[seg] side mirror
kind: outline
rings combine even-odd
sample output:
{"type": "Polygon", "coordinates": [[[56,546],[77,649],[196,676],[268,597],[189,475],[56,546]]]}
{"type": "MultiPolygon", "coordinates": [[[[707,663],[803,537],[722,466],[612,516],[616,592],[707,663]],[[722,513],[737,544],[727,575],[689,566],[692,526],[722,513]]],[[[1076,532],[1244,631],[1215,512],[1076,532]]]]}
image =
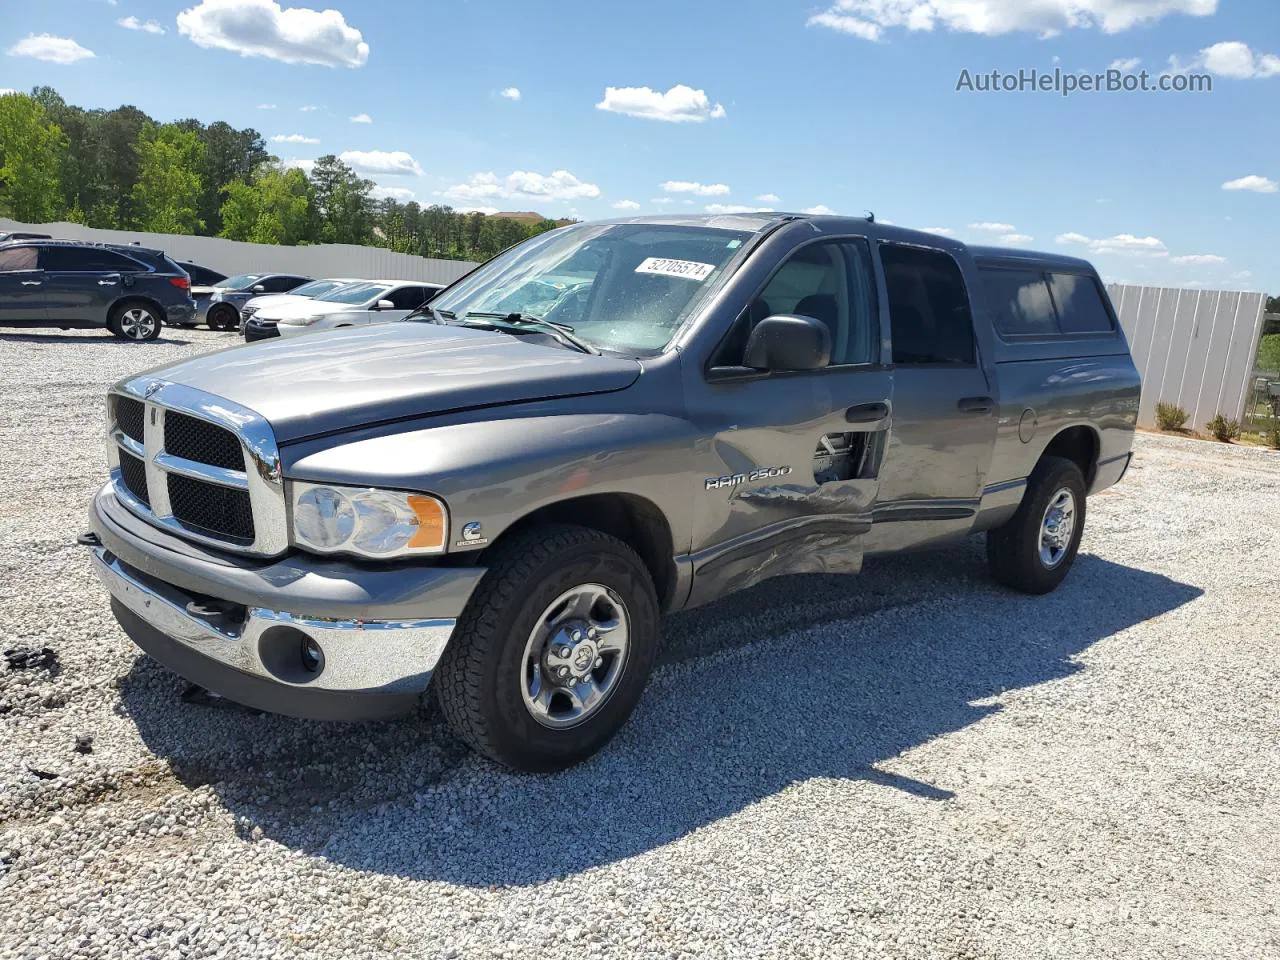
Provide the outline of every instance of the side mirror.
{"type": "Polygon", "coordinates": [[[381,311],[382,310],[396,310],[395,305],[392,301],[385,299],[380,299],[375,305],[374,309],[381,311]]]}
{"type": "Polygon", "coordinates": [[[256,294],[261,294],[266,292],[265,286],[261,284],[257,284],[252,287],[251,291],[256,294]]]}
{"type": "Polygon", "coordinates": [[[743,365],[748,368],[770,371],[803,371],[821,369],[829,366],[832,349],[832,337],[829,329],[824,323],[811,317],[796,315],[772,315],[759,322],[751,332],[744,354],[743,365]]]}

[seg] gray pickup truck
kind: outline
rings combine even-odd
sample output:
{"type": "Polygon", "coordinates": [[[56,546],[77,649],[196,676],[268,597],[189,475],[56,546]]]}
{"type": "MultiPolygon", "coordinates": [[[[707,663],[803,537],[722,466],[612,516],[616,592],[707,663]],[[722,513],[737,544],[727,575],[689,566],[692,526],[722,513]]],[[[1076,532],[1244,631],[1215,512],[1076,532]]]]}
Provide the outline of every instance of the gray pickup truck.
{"type": "Polygon", "coordinates": [[[1088,496],[1120,481],[1129,463],[1141,382],[1096,271],[1082,260],[964,244],[863,219],[777,215],[635,218],[564,227],[512,248],[454,284],[408,320],[226,350],[122,380],[109,394],[110,480],[92,502],[87,541],[121,627],[141,648],[194,683],[263,711],[349,721],[411,710],[431,682],[453,730],[474,749],[512,768],[563,769],[601,749],[637,706],[660,644],[660,617],[788,573],[859,571],[864,558],[985,533],[992,575],[1028,594],[1050,591],[1068,574],[1080,542],[1088,496]]]}

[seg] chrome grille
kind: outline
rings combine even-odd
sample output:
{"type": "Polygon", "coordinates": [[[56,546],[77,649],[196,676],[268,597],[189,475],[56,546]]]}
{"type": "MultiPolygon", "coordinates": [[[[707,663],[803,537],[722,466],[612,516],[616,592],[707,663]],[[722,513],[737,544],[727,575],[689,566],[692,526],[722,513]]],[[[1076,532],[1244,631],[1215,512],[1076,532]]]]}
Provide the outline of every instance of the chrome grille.
{"type": "Polygon", "coordinates": [[[270,557],[285,552],[289,543],[283,482],[274,435],[262,416],[233,402],[181,385],[142,376],[119,385],[111,399],[109,458],[116,495],[128,509],[149,522],[185,538],[244,553],[270,557]]]}

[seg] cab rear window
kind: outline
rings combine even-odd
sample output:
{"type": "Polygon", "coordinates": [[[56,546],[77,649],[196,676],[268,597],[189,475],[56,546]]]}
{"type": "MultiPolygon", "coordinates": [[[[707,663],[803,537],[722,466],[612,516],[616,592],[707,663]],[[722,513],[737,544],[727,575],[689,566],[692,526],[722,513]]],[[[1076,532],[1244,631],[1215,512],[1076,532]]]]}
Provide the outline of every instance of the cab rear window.
{"type": "Polygon", "coordinates": [[[988,305],[997,330],[1004,338],[1050,338],[1067,335],[1110,333],[1114,329],[1097,281],[1090,275],[1011,268],[990,265],[979,266],[988,305]]]}

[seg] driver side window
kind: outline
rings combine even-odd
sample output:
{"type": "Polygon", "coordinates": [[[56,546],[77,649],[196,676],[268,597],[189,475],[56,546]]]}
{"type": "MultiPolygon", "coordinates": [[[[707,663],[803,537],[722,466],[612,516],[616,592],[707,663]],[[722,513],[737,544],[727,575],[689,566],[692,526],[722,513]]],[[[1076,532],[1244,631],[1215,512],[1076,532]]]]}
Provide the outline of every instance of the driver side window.
{"type": "Polygon", "coordinates": [[[744,312],[713,362],[717,366],[741,366],[750,333],[760,321],[771,315],[802,315],[818,320],[830,329],[832,344],[831,367],[876,362],[878,341],[877,296],[869,249],[865,240],[815,242],[797,250],[774,274],[744,312]]]}

